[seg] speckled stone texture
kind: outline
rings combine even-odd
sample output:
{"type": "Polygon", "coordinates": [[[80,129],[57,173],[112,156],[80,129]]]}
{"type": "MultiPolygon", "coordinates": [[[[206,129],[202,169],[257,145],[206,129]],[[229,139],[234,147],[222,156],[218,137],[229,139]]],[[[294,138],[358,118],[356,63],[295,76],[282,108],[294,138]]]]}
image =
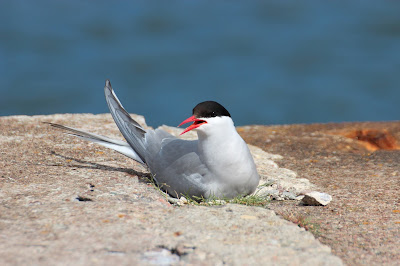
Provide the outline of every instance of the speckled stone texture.
{"type": "Polygon", "coordinates": [[[241,134],[248,143],[261,148],[266,151],[282,155],[282,159],[278,163],[280,167],[291,169],[296,172],[299,178],[306,178],[319,188],[319,192],[326,192],[334,198],[326,207],[302,206],[293,201],[273,202],[268,207],[286,218],[309,229],[321,242],[330,246],[333,253],[341,258],[346,265],[399,265],[400,257],[400,121],[388,122],[337,123],[300,125],[259,126],[251,126],[239,128],[241,134]]]}
{"type": "MultiPolygon", "coordinates": [[[[270,209],[231,204],[210,207],[189,205],[180,207],[169,204],[163,195],[147,181],[147,170],[124,156],[97,145],[68,136],[41,122],[54,122],[117,138],[122,138],[110,115],[64,114],[58,115],[29,117],[25,116],[0,117],[0,265],[7,265],[138,265],[184,265],[221,265],[225,263],[233,265],[253,264],[276,265],[342,265],[341,259],[331,254],[330,248],[322,244],[309,232],[281,218],[270,209]]],[[[144,123],[142,117],[134,116],[139,122],[144,123]]]]}

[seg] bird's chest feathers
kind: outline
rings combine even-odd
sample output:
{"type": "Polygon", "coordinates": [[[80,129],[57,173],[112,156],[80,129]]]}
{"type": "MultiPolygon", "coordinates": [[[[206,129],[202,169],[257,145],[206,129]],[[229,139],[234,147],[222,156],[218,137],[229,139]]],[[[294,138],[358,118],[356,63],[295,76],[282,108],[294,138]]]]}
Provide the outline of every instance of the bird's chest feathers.
{"type": "Polygon", "coordinates": [[[246,144],[236,132],[229,137],[225,136],[220,137],[216,136],[199,139],[199,153],[202,161],[213,172],[218,175],[230,176],[235,175],[245,175],[252,163],[252,159],[246,144]]]}

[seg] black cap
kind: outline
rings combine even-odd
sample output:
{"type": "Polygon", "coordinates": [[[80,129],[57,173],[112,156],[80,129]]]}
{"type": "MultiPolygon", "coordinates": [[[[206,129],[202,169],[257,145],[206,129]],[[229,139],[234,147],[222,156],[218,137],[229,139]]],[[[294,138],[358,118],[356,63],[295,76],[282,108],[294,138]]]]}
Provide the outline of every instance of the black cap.
{"type": "Polygon", "coordinates": [[[217,117],[226,116],[231,117],[230,113],[220,104],[214,101],[206,101],[198,104],[194,107],[193,111],[193,115],[198,118],[206,118],[217,117]]]}

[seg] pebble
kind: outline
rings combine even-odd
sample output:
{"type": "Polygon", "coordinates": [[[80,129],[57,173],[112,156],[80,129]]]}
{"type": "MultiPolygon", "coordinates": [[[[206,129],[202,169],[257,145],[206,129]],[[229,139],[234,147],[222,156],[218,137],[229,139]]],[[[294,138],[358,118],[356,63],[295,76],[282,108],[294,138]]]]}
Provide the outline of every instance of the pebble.
{"type": "Polygon", "coordinates": [[[313,192],[306,193],[303,198],[301,202],[302,204],[312,206],[325,206],[331,202],[332,200],[332,196],[326,193],[316,192],[318,191],[311,191],[313,192]]]}

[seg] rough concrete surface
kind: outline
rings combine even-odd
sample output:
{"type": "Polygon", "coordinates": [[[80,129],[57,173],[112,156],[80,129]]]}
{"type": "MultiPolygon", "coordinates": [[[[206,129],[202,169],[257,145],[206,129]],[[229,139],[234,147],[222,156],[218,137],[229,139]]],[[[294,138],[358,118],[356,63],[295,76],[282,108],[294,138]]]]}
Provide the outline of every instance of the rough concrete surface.
{"type": "MultiPolygon", "coordinates": [[[[107,264],[126,265],[171,265],[180,264],[191,265],[253,264],[276,265],[342,265],[341,259],[331,254],[330,247],[323,245],[309,232],[279,217],[270,209],[231,204],[217,206],[205,206],[187,205],[179,207],[169,204],[164,195],[148,182],[146,169],[124,156],[97,145],[68,136],[40,122],[54,122],[113,137],[121,137],[110,115],[64,114],[45,116],[20,116],[0,117],[0,265],[103,265],[107,264]]],[[[297,179],[295,172],[279,167],[270,160],[279,158],[256,148],[252,148],[259,168],[263,163],[275,169],[275,173],[289,179],[297,179]]],[[[260,172],[265,180],[275,177],[261,168],[260,172]]],[[[300,185],[313,186],[307,181],[300,179],[300,185]]],[[[142,124],[143,119],[136,117],[142,124]]]]}
{"type": "Polygon", "coordinates": [[[390,122],[365,122],[264,126],[248,126],[239,128],[239,132],[249,144],[255,145],[266,151],[283,155],[278,165],[297,172],[298,177],[307,178],[324,192],[332,196],[333,200],[325,207],[304,206],[292,201],[273,201],[268,207],[287,219],[308,229],[323,243],[331,247],[332,253],[338,256],[348,265],[400,265],[400,129],[400,120],[390,122]]]}

